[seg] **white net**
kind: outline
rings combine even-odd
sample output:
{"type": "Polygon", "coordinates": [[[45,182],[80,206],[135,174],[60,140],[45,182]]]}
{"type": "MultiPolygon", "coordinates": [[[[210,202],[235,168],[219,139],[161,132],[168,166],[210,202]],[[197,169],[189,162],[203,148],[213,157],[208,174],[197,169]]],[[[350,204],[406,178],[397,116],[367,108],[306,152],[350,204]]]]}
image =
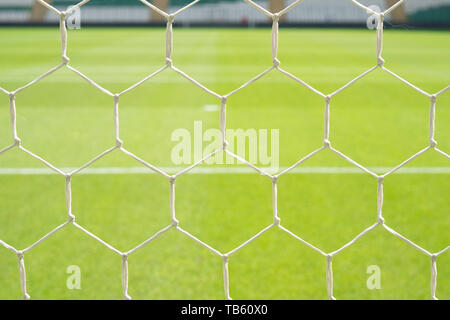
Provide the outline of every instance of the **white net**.
{"type": "Polygon", "coordinates": [[[438,252],[431,253],[386,225],[382,214],[383,202],[383,184],[385,179],[428,150],[432,150],[449,159],[450,155],[437,148],[435,137],[435,108],[438,97],[448,90],[449,86],[434,94],[429,93],[412,84],[384,66],[384,60],[382,56],[383,44],[383,26],[385,17],[405,1],[401,0],[384,12],[378,13],[355,0],[349,0],[361,9],[377,17],[376,56],[376,65],[372,67],[339,89],[328,95],[323,93],[281,68],[278,58],[278,35],[279,19],[304,0],[296,0],[278,13],[272,13],[251,0],[243,0],[272,20],[272,66],[236,89],[225,95],[220,95],[200,83],[175,66],[172,61],[173,39],[173,22],[177,15],[199,2],[197,0],[171,14],[166,13],[146,0],[139,0],[167,20],[165,65],[142,80],[122,92],[115,94],[102,87],[69,64],[70,60],[67,55],[67,40],[66,17],[73,11],[90,1],[83,0],[66,11],[60,11],[42,0],[36,0],[59,17],[60,25],[62,62],[58,65],[24,86],[10,92],[0,87],[0,91],[9,96],[10,114],[13,144],[1,150],[0,155],[13,148],[18,148],[39,161],[55,172],[66,178],[65,190],[67,213],[67,222],[60,225],[25,249],[19,250],[0,239],[0,244],[17,254],[23,299],[30,299],[27,291],[24,255],[60,230],[71,224],[122,257],[122,279],[123,295],[125,299],[131,299],[128,293],[128,257],[170,229],[175,229],[222,258],[225,299],[231,299],[230,293],[228,263],[232,256],[253,241],[272,228],[278,228],[322,255],[326,262],[326,280],[329,299],[335,299],[333,295],[333,276],[332,261],[335,256],[356,242],[373,229],[381,227],[431,259],[431,277],[430,286],[432,299],[436,299],[437,270],[436,265],[437,258],[450,248],[449,246],[438,252]],[[222,147],[199,161],[173,175],[167,173],[140,158],[124,148],[119,133],[119,103],[121,97],[167,69],[171,69],[220,101],[221,105],[220,120],[220,128],[222,136],[222,147]],[[429,145],[384,174],[379,175],[358,163],[338,150],[332,147],[330,140],[330,104],[334,97],[378,68],[381,69],[426,97],[430,100],[429,127],[429,145]],[[323,98],[325,103],[323,145],[300,160],[290,167],[274,175],[257,166],[228,150],[225,132],[226,128],[226,111],[227,99],[264,76],[273,70],[278,71],[323,98]],[[116,144],[82,166],[70,172],[65,172],[24,147],[17,133],[15,100],[17,95],[61,68],[66,68],[78,75],[100,91],[112,98],[114,106],[114,132],[116,144]],[[312,157],[327,148],[378,181],[377,200],[377,222],[364,230],[352,240],[337,250],[328,253],[323,251],[282,226],[277,211],[277,183],[280,177],[290,172],[312,157]],[[170,206],[171,224],[164,228],[136,247],[126,252],[122,252],[89,231],[77,223],[71,209],[71,181],[73,176],[88,168],[95,162],[116,149],[136,160],[148,168],[168,179],[170,186],[170,206]],[[272,181],[273,223],[231,251],[223,253],[212,247],[180,227],[175,212],[175,180],[220,152],[224,152],[272,181]]]}

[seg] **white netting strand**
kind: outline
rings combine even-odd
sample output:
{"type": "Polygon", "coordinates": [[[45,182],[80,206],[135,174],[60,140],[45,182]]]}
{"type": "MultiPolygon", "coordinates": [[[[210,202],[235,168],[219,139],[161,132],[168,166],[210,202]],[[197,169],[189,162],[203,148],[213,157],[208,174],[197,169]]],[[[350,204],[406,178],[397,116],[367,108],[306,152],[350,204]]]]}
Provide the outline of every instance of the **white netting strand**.
{"type": "Polygon", "coordinates": [[[174,66],[172,59],[173,45],[173,22],[177,15],[201,0],[196,0],[172,14],[164,12],[146,0],[139,0],[167,20],[165,65],[142,80],[120,93],[114,94],[69,65],[70,60],[67,54],[67,40],[66,17],[73,11],[90,1],[83,0],[66,11],[60,11],[43,0],[36,0],[41,4],[60,17],[61,53],[61,63],[22,87],[10,92],[0,87],[0,92],[9,96],[10,115],[13,144],[0,150],[0,154],[16,147],[38,160],[55,172],[65,177],[66,181],[65,190],[68,220],[25,249],[19,250],[0,239],[0,244],[17,255],[23,299],[30,299],[27,291],[24,255],[67,225],[71,224],[122,257],[122,283],[124,299],[131,299],[128,293],[128,257],[170,229],[177,230],[218,256],[222,259],[225,298],[230,300],[229,273],[228,267],[231,256],[272,228],[278,228],[322,255],[326,261],[326,280],[329,299],[335,299],[333,295],[333,276],[332,261],[333,257],[344,250],[372,230],[380,226],[430,258],[431,264],[431,298],[436,299],[437,270],[436,265],[437,258],[450,248],[450,245],[436,253],[432,253],[416,244],[386,225],[382,215],[383,199],[383,184],[385,179],[414,159],[431,149],[450,160],[450,155],[437,148],[435,137],[435,108],[438,97],[448,90],[450,85],[435,94],[431,94],[417,87],[385,67],[382,55],[383,43],[383,24],[385,16],[405,1],[401,0],[384,12],[378,13],[354,0],[349,0],[366,12],[376,16],[378,20],[376,42],[376,65],[372,67],[331,94],[324,94],[290,73],[280,68],[278,57],[279,18],[304,0],[297,0],[278,13],[272,13],[250,0],[243,0],[272,19],[272,66],[238,88],[222,96],[208,88],[174,66]],[[119,134],[119,104],[121,96],[128,93],[168,68],[170,68],[212,96],[220,100],[221,107],[220,118],[220,128],[222,136],[222,147],[204,158],[174,175],[170,175],[125,149],[119,134]],[[378,68],[382,69],[429,99],[431,103],[429,121],[429,145],[386,173],[378,175],[331,146],[330,137],[330,107],[332,98],[378,68]],[[273,70],[277,70],[324,99],[325,104],[323,145],[290,167],[275,175],[272,175],[228,150],[225,133],[226,121],[226,102],[231,96],[266,75],[273,70]],[[113,99],[114,110],[113,119],[116,145],[108,149],[76,170],[65,172],[22,146],[21,141],[17,133],[15,99],[18,94],[63,67],[75,73],[96,88],[113,99]],[[345,245],[330,253],[326,253],[282,226],[277,211],[277,183],[280,177],[288,173],[310,158],[327,148],[353,165],[372,176],[378,181],[377,196],[377,222],[366,229],[345,245]],[[170,187],[170,210],[171,224],[164,228],[136,247],[126,252],[121,252],[97,236],[76,223],[71,208],[71,178],[95,162],[116,149],[136,160],[148,168],[168,179],[170,187]],[[175,184],[178,177],[185,174],[219,152],[225,152],[239,161],[272,180],[273,223],[231,251],[222,253],[180,227],[175,212],[175,184]]]}

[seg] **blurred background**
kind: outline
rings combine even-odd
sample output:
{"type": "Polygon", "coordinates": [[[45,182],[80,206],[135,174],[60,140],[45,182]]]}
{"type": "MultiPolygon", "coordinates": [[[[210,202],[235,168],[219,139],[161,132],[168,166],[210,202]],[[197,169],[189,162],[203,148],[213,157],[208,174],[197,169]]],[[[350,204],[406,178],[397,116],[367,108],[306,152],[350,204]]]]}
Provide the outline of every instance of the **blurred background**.
{"type": "MultiPolygon", "coordinates": [[[[198,4],[178,17],[175,22],[186,25],[200,25],[204,24],[217,25],[245,25],[254,26],[268,23],[266,17],[243,1],[235,0],[201,0],[198,4]]],[[[326,0],[322,1],[303,1],[301,10],[293,10],[284,17],[286,24],[299,25],[351,25],[360,26],[366,24],[367,15],[350,1],[326,0]]],[[[161,17],[143,5],[140,1],[128,0],[92,0],[82,8],[82,20],[84,24],[145,24],[162,22],[161,17]]],[[[388,18],[388,25],[401,26],[450,27],[450,0],[408,0],[388,18]]],[[[8,24],[51,23],[57,21],[57,16],[50,13],[42,7],[35,4],[35,0],[0,0],[0,24],[8,24]]],[[[172,12],[192,2],[191,0],[154,0],[154,4],[164,10],[168,9],[172,12]]],[[[294,0],[270,0],[255,2],[275,12],[295,1],[294,0]]],[[[360,3],[375,6],[383,10],[397,2],[397,0],[364,0],[360,3]]],[[[58,9],[63,9],[78,2],[74,0],[46,0],[58,9]]]]}

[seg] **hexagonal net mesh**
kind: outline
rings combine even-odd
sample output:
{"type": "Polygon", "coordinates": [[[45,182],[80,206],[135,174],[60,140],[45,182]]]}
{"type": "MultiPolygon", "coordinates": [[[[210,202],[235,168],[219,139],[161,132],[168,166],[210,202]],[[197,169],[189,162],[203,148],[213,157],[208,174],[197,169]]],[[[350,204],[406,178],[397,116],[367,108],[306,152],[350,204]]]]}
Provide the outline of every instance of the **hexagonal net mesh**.
{"type": "Polygon", "coordinates": [[[432,299],[436,299],[437,270],[436,265],[437,258],[449,249],[449,246],[439,252],[433,253],[428,251],[386,225],[382,214],[383,202],[383,185],[384,179],[427,151],[431,149],[450,160],[450,155],[437,148],[435,137],[435,109],[437,98],[450,88],[450,85],[433,95],[419,88],[385,67],[382,55],[383,45],[383,26],[385,17],[405,1],[401,0],[385,11],[378,13],[355,0],[349,1],[377,18],[376,55],[376,65],[372,67],[331,94],[324,94],[307,83],[281,68],[278,58],[278,35],[279,19],[304,0],[296,0],[278,13],[272,13],[251,0],[242,0],[261,12],[272,20],[272,65],[266,70],[241,86],[225,95],[220,95],[200,83],[181,70],[174,66],[172,59],[173,39],[173,24],[175,17],[201,0],[196,0],[170,15],[146,0],[139,0],[144,4],[156,12],[167,20],[166,37],[165,65],[129,88],[117,94],[112,93],[95,82],[69,64],[70,60],[67,55],[67,40],[66,17],[91,0],[83,0],[66,11],[60,11],[43,0],[35,0],[60,17],[61,52],[62,62],[50,70],[24,86],[10,92],[0,87],[0,91],[9,96],[10,115],[13,143],[0,151],[1,154],[13,148],[18,148],[41,162],[56,173],[65,177],[65,191],[67,214],[67,221],[57,227],[27,248],[19,250],[0,239],[0,244],[17,255],[23,299],[30,299],[27,291],[24,255],[63,228],[71,224],[122,257],[122,286],[124,299],[132,299],[128,294],[128,257],[170,229],[175,229],[222,258],[225,299],[231,299],[230,293],[228,263],[231,256],[272,228],[278,228],[323,256],[326,263],[326,280],[329,299],[335,299],[333,295],[333,274],[332,261],[335,256],[353,244],[376,227],[381,227],[431,259],[431,275],[430,286],[432,299]],[[133,90],[166,69],[171,69],[220,101],[221,105],[220,120],[220,127],[222,138],[221,148],[216,150],[199,161],[174,175],[169,174],[147,162],[124,148],[119,133],[119,104],[121,96],[133,90]],[[330,103],[334,97],[378,68],[379,68],[428,98],[430,102],[429,125],[429,145],[386,173],[378,175],[331,146],[329,138],[330,118],[330,103]],[[270,174],[227,149],[228,144],[225,133],[226,127],[226,107],[228,98],[263,77],[272,70],[276,70],[323,98],[325,103],[323,145],[294,164],[275,175],[270,174]],[[111,97],[114,107],[114,131],[116,144],[82,166],[70,172],[65,172],[24,147],[17,133],[15,99],[20,92],[42,80],[61,68],[66,68],[78,75],[103,93],[111,97]],[[337,250],[327,253],[318,248],[282,226],[281,221],[277,213],[277,183],[279,178],[299,166],[304,162],[327,148],[378,181],[377,198],[377,222],[363,231],[352,240],[337,250]],[[168,179],[170,184],[170,206],[171,224],[164,228],[136,247],[126,252],[122,252],[89,231],[77,223],[71,209],[71,178],[87,168],[95,162],[116,149],[136,160],[148,168],[168,179]],[[187,173],[219,152],[224,152],[272,181],[273,223],[231,251],[222,253],[180,227],[175,212],[175,183],[178,177],[187,173]]]}

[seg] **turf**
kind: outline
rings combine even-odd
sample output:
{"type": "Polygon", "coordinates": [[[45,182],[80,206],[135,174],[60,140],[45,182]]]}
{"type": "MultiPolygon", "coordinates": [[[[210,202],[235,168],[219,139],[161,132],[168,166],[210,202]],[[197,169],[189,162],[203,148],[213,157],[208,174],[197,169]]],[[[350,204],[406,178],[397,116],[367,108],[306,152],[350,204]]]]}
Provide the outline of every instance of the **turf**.
{"type": "MultiPolygon", "coordinates": [[[[331,139],[334,147],[367,167],[393,167],[428,145],[429,100],[381,70],[377,70],[331,100],[331,139]]],[[[112,99],[67,70],[61,70],[17,95],[17,130],[24,146],[59,167],[78,167],[114,144],[112,99]]],[[[283,225],[326,252],[336,250],[376,221],[376,178],[362,174],[292,174],[280,178],[278,189],[278,210],[283,225]]],[[[176,181],[176,213],[182,227],[221,252],[232,250],[272,222],[272,182],[256,174],[183,175],[176,181]]],[[[170,223],[168,181],[159,175],[82,175],[72,178],[73,209],[77,222],[120,250],[131,249],[170,223]]],[[[173,166],[170,155],[175,143],[169,140],[174,129],[185,128],[192,131],[194,121],[201,120],[204,128],[218,128],[220,112],[205,112],[203,106],[220,102],[171,70],[166,71],[120,98],[120,133],[125,147],[150,163],[163,167],[173,166]]],[[[25,255],[29,294],[35,299],[121,299],[121,258],[73,226],[68,226],[25,255]],[[67,290],[67,270],[69,265],[79,265],[82,273],[82,290],[67,290]]],[[[379,227],[333,258],[335,296],[339,299],[429,299],[430,259],[379,227]],[[381,290],[369,290],[366,285],[369,265],[378,265],[381,270],[381,290]]],[[[267,76],[233,96],[228,101],[227,127],[232,128],[280,129],[280,166],[288,166],[322,145],[324,102],[322,98],[273,70],[267,76]]],[[[325,258],[280,230],[273,229],[230,258],[230,286],[234,299],[326,299],[325,258]]],[[[224,299],[221,258],[176,231],[171,230],[129,257],[131,296],[136,299],[224,299]]],[[[176,66],[219,94],[230,92],[271,65],[270,29],[175,29],[173,60],[176,66]]],[[[375,32],[368,30],[330,29],[281,29],[279,55],[282,67],[326,94],[333,92],[375,64],[375,32]]],[[[112,92],[121,92],[164,65],[164,29],[124,28],[86,28],[69,32],[69,54],[72,65],[112,92]]],[[[437,252],[449,245],[449,199],[450,181],[447,174],[397,174],[385,180],[384,216],[387,224],[431,252],[437,252]]],[[[56,175],[0,175],[0,238],[18,248],[24,248],[66,220],[64,178],[56,175]]],[[[385,30],[384,56],[387,67],[428,92],[435,93],[449,85],[450,32],[443,31],[385,30]]],[[[59,63],[59,33],[55,28],[1,28],[0,87],[10,91],[24,85],[59,63]]],[[[20,299],[20,286],[16,255],[1,246],[0,251],[0,299],[20,299]]],[[[449,91],[438,98],[436,110],[436,138],[442,151],[450,152],[450,96],[449,91]]],[[[42,163],[13,148],[0,156],[0,168],[42,168],[42,163]]],[[[450,299],[450,255],[449,251],[438,258],[438,278],[437,297],[450,299]]],[[[0,149],[11,144],[8,97],[0,93],[0,149]]],[[[93,164],[98,167],[137,167],[139,163],[117,151],[93,164]]],[[[327,150],[306,162],[305,166],[350,166],[347,162],[327,150]]],[[[408,165],[414,167],[449,167],[448,159],[436,153],[428,152],[408,165]]]]}

